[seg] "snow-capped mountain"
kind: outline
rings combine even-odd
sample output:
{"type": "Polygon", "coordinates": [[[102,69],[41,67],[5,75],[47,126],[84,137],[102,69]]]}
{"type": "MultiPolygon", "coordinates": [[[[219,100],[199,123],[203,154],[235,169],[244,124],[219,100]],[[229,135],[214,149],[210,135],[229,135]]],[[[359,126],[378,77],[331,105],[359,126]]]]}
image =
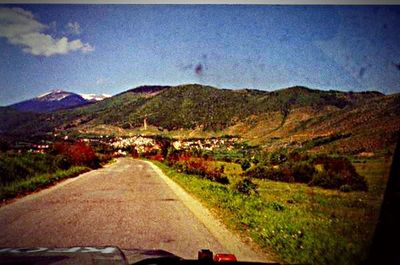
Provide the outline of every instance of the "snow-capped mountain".
{"type": "Polygon", "coordinates": [[[80,94],[84,99],[89,101],[94,102],[100,101],[105,99],[111,97],[111,95],[105,94],[80,94]]]}
{"type": "Polygon", "coordinates": [[[29,100],[23,101],[9,106],[17,110],[21,111],[40,112],[50,112],[58,110],[63,109],[71,108],[80,106],[94,102],[93,100],[89,100],[78,94],[71,92],[64,91],[60,89],[56,89],[29,100]]]}
{"type": "Polygon", "coordinates": [[[67,92],[60,89],[56,89],[36,97],[37,100],[42,101],[60,101],[66,98],[67,97],[74,95],[79,95],[71,92],[67,92]]]}

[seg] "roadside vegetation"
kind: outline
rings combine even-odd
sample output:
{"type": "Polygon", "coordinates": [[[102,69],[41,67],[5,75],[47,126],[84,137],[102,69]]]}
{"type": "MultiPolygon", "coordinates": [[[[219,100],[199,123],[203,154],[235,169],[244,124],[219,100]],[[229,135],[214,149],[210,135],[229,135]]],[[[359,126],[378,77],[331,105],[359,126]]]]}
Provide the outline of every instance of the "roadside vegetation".
{"type": "Polygon", "coordinates": [[[0,153],[0,199],[5,200],[46,187],[60,180],[76,176],[84,172],[100,167],[102,162],[106,162],[106,157],[98,156],[91,147],[82,142],[70,143],[59,142],[54,145],[53,150],[46,154],[34,153],[0,153]]]}
{"type": "Polygon", "coordinates": [[[224,173],[224,166],[222,165],[218,167],[211,158],[197,157],[193,156],[189,153],[182,153],[173,151],[168,153],[167,157],[167,161],[168,165],[173,167],[179,172],[184,172],[184,173],[197,175],[203,178],[223,184],[229,184],[229,180],[224,173]]]}
{"type": "MultiPolygon", "coordinates": [[[[311,152],[304,148],[284,148],[268,151],[256,146],[251,146],[243,142],[238,142],[228,148],[223,146],[210,151],[194,148],[187,150],[175,150],[172,138],[156,136],[157,148],[145,148],[143,153],[139,153],[134,145],[124,149],[134,157],[149,158],[171,178],[209,207],[230,229],[255,242],[267,252],[276,254],[276,260],[291,263],[328,264],[356,264],[366,258],[377,219],[388,172],[390,161],[375,157],[349,156],[311,152]]],[[[0,196],[2,200],[11,198],[46,187],[62,179],[75,176],[83,172],[99,167],[117,153],[111,148],[100,145],[91,147],[81,140],[63,141],[55,142],[46,154],[5,152],[0,153],[0,196]]],[[[319,146],[331,141],[337,141],[336,137],[316,139],[311,146],[319,146]]]]}
{"type": "Polygon", "coordinates": [[[318,186],[331,189],[339,189],[342,191],[349,191],[353,190],[368,191],[368,185],[364,177],[358,174],[349,159],[343,156],[329,156],[324,154],[312,155],[295,151],[290,152],[284,151],[277,151],[268,154],[264,154],[260,159],[261,161],[255,166],[244,172],[244,175],[252,178],[265,179],[287,182],[291,183],[295,182],[300,183],[305,183],[311,186],[318,186]]]}
{"type": "Polygon", "coordinates": [[[151,160],[162,169],[164,173],[201,201],[215,213],[229,228],[254,241],[269,253],[275,253],[277,260],[292,263],[327,264],[357,264],[366,258],[376,223],[387,178],[390,161],[376,158],[359,158],[334,155],[308,154],[302,150],[297,151],[279,150],[267,154],[250,147],[236,149],[229,151],[203,152],[195,151],[178,151],[166,145],[164,152],[143,155],[151,160]]]}
{"type": "MultiPolygon", "coordinates": [[[[218,214],[219,218],[230,228],[255,241],[268,252],[272,250],[283,262],[318,264],[357,264],[366,258],[376,223],[383,192],[382,184],[385,182],[386,170],[389,165],[379,161],[370,161],[361,165],[357,165],[357,169],[364,173],[374,192],[355,191],[349,192],[321,188],[299,183],[288,183],[263,179],[253,179],[235,174],[228,174],[231,185],[222,184],[191,174],[187,174],[158,161],[153,162],[162,169],[164,173],[218,214]]],[[[232,163],[224,163],[226,171],[237,172],[241,170],[240,165],[232,163]]]]}
{"type": "MultiPolygon", "coordinates": [[[[365,178],[358,173],[349,159],[344,156],[320,154],[309,154],[294,150],[283,149],[272,152],[263,152],[247,145],[241,145],[239,151],[233,151],[222,153],[217,150],[216,155],[212,152],[203,152],[197,149],[187,150],[177,150],[169,144],[164,144],[162,152],[154,150],[152,153],[145,153],[141,155],[153,160],[164,161],[169,166],[173,167],[179,172],[196,175],[223,184],[229,184],[230,182],[225,173],[225,169],[223,164],[217,165],[216,161],[233,162],[238,163],[243,171],[239,174],[249,180],[254,179],[266,179],[291,183],[304,183],[310,186],[317,186],[329,189],[339,189],[344,192],[355,191],[368,191],[368,184],[365,178]]],[[[133,156],[138,157],[137,152],[133,156]]]]}

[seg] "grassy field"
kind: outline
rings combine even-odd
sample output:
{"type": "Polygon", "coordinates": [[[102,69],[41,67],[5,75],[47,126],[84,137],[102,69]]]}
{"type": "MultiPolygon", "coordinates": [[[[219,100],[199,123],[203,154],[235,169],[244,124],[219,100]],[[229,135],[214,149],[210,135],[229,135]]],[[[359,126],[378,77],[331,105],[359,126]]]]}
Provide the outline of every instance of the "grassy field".
{"type": "Polygon", "coordinates": [[[3,200],[12,198],[47,187],[63,179],[69,178],[77,176],[82,173],[86,172],[90,170],[88,167],[75,166],[65,170],[59,170],[55,172],[36,175],[34,175],[25,179],[15,181],[4,185],[0,185],[0,200],[3,200]]]}
{"type": "Polygon", "coordinates": [[[47,187],[65,178],[73,177],[97,167],[102,161],[95,156],[94,152],[88,153],[91,149],[85,150],[81,144],[70,148],[71,156],[53,153],[42,154],[32,153],[0,153],[0,200],[10,199],[39,189],[47,187]],[[93,159],[96,163],[92,163],[93,159]]]}
{"type": "Polygon", "coordinates": [[[191,175],[179,173],[159,162],[153,162],[162,169],[164,173],[201,201],[204,205],[208,207],[231,229],[246,237],[250,237],[267,252],[275,254],[281,261],[294,263],[327,264],[357,264],[366,257],[378,215],[390,164],[388,161],[368,159],[353,161],[357,171],[367,179],[370,188],[368,192],[343,192],[315,187],[310,187],[305,184],[285,183],[266,180],[253,180],[258,186],[258,194],[248,196],[234,191],[233,186],[240,178],[241,169],[239,165],[231,163],[224,163],[226,173],[230,179],[231,185],[223,185],[191,175]]]}

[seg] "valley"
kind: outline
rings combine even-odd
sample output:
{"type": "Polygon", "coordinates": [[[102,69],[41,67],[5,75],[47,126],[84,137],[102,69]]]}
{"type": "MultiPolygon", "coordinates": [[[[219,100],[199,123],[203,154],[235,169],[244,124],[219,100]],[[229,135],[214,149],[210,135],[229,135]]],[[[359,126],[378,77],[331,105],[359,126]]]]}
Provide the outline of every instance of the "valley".
{"type": "Polygon", "coordinates": [[[271,92],[247,89],[231,90],[195,84],[175,86],[142,86],[93,103],[46,112],[23,112],[10,106],[0,108],[0,139],[1,147],[0,166],[3,176],[16,176],[23,171],[25,176],[1,179],[0,195],[3,200],[10,200],[50,186],[80,173],[108,166],[121,157],[131,157],[152,162],[170,178],[203,204],[230,230],[239,235],[242,241],[250,242],[275,261],[316,264],[337,262],[348,264],[358,263],[366,258],[369,245],[376,224],[394,150],[399,135],[400,123],[400,94],[385,95],[378,92],[354,92],[326,91],[297,86],[271,92]]]}
{"type": "Polygon", "coordinates": [[[221,137],[225,135],[238,136],[245,142],[272,151],[288,146],[326,152],[351,153],[372,152],[392,149],[398,136],[400,120],[399,109],[400,95],[396,94],[386,96],[378,92],[347,92],[315,90],[303,87],[293,87],[270,92],[246,89],[242,90],[228,90],[194,84],[173,87],[153,86],[145,86],[136,88],[92,104],[48,113],[20,112],[11,107],[1,107],[0,112],[0,130],[3,140],[15,136],[19,138],[50,135],[95,135],[129,137],[136,135],[151,136],[158,135],[177,139],[221,137]],[[310,142],[329,137],[331,141],[311,147],[310,142]]]}

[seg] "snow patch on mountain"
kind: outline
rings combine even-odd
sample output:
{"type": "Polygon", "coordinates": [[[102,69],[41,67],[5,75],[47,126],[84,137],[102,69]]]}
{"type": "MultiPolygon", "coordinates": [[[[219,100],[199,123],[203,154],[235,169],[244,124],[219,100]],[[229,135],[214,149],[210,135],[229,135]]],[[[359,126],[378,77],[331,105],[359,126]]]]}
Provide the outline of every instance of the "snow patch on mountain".
{"type": "Polygon", "coordinates": [[[59,101],[67,97],[72,95],[76,95],[76,94],[69,92],[64,91],[60,89],[56,89],[36,97],[37,100],[44,101],[59,101]]]}
{"type": "Polygon", "coordinates": [[[105,94],[80,94],[69,92],[59,89],[55,89],[34,98],[20,102],[10,105],[10,106],[17,110],[21,111],[40,112],[50,112],[62,109],[68,109],[93,103],[112,96],[105,94]]]}
{"type": "Polygon", "coordinates": [[[112,96],[108,94],[78,94],[81,96],[86,100],[91,101],[100,101],[110,97],[112,96]]]}

